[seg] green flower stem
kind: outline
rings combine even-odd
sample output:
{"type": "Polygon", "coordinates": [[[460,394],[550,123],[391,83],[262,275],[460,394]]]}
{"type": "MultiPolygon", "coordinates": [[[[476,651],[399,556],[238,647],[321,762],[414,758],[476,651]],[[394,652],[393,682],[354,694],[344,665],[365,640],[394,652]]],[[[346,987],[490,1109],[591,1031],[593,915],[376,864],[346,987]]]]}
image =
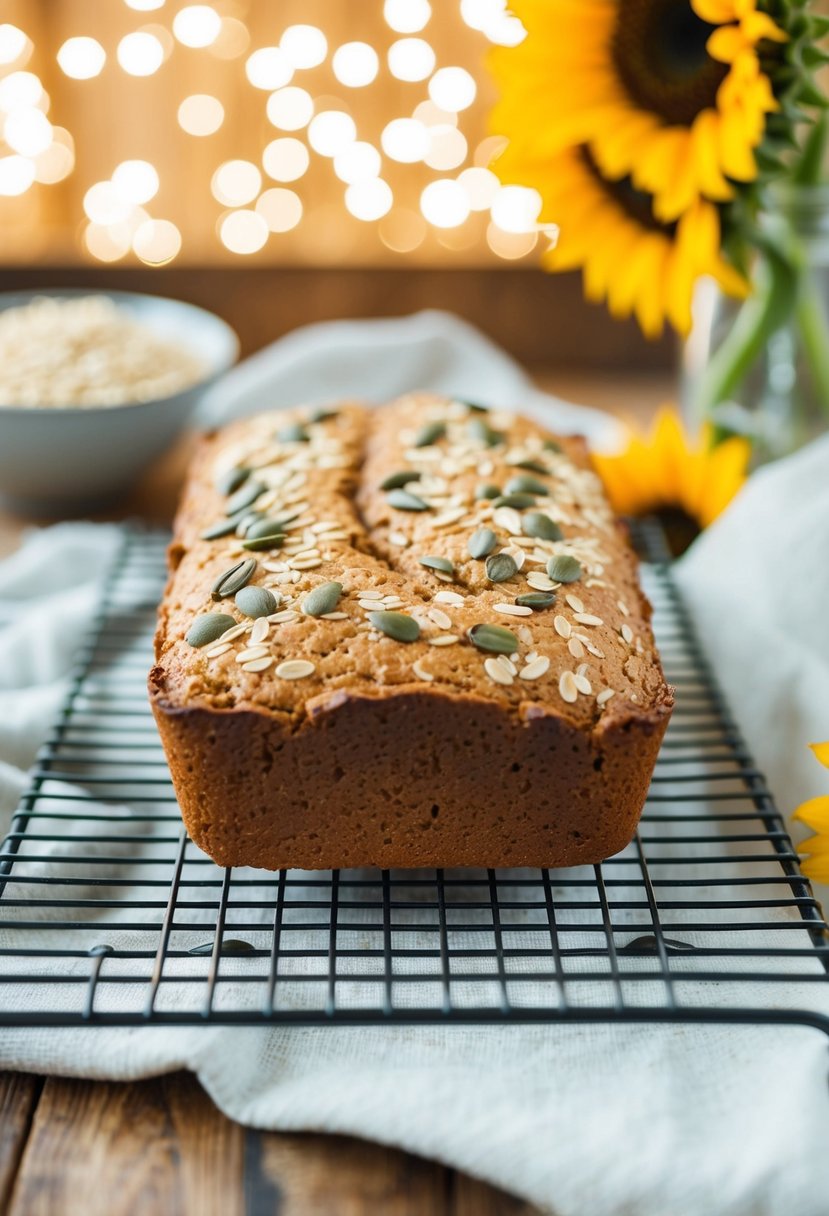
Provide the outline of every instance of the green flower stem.
{"type": "Polygon", "coordinates": [[[813,385],[819,404],[825,413],[829,414],[829,322],[813,276],[808,269],[804,269],[800,276],[795,308],[795,320],[804,355],[813,379],[813,385]]]}

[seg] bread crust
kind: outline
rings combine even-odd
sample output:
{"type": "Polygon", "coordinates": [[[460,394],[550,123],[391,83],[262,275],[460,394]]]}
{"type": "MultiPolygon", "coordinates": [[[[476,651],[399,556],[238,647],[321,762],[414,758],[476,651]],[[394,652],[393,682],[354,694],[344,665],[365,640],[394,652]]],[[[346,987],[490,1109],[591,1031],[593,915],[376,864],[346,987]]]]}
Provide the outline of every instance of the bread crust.
{"type": "MultiPolygon", "coordinates": [[[[193,841],[221,865],[316,869],[350,866],[565,866],[597,862],[626,846],[635,830],[673,703],[649,631],[650,607],[639,589],[634,555],[601,496],[582,441],[561,439],[562,452],[545,453],[546,432],[522,419],[490,418],[488,425],[503,428],[504,443],[472,449],[473,465],[444,478],[451,493],[440,493],[440,475],[425,472],[421,486],[436,485],[429,511],[410,513],[391,509],[379,482],[396,468],[416,467],[424,452],[412,444],[412,429],[436,416],[451,418],[444,454],[424,458],[450,471],[467,460],[467,406],[420,393],[377,411],[343,405],[334,419],[306,426],[319,440],[313,450],[288,442],[266,447],[284,413],[238,423],[205,441],[185,490],[170,551],[171,578],[160,611],[150,697],[186,827],[193,841]],[[253,454],[275,459],[262,469],[290,467],[310,519],[332,523],[333,540],[318,542],[319,565],[300,569],[299,581],[274,583],[291,619],[272,622],[266,647],[274,662],[263,672],[246,671],[236,658],[246,635],[215,657],[183,640],[193,616],[215,609],[246,622],[231,599],[212,604],[209,587],[241,551],[236,537],[205,541],[198,536],[224,510],[214,474],[253,454]],[[547,545],[505,535],[490,503],[474,500],[472,485],[483,467],[499,485],[524,452],[549,468],[551,494],[536,505],[561,521],[562,541],[547,545]],[[581,553],[582,579],[556,588],[556,605],[518,618],[496,609],[533,590],[526,577],[547,550],[581,553]],[[492,526],[508,551],[536,557],[505,583],[489,584],[483,562],[471,559],[466,546],[472,526],[492,526]],[[468,629],[483,620],[521,633],[511,676],[490,678],[483,654],[468,639],[468,629]],[[421,637],[407,645],[367,626],[365,594],[396,596],[403,612],[421,622],[421,637]],[[310,618],[301,613],[302,598],[315,586],[333,578],[343,583],[342,616],[334,620],[310,618]],[[589,693],[563,700],[559,681],[584,665],[589,693]],[[454,562],[452,582],[442,581],[418,559],[437,551],[454,562]],[[279,664],[297,658],[314,669],[306,679],[282,679],[279,664]],[[550,660],[541,678],[522,679],[535,654],[550,660]],[[432,644],[440,635],[459,639],[446,646],[432,644]],[[331,467],[318,467],[327,451],[331,467]]],[[[300,545],[326,533],[299,519],[300,545]]],[[[260,562],[254,584],[264,586],[287,571],[266,571],[260,562]]],[[[275,510],[284,510],[285,492],[277,485],[275,510]]],[[[287,554],[260,554],[277,566],[287,554]]]]}

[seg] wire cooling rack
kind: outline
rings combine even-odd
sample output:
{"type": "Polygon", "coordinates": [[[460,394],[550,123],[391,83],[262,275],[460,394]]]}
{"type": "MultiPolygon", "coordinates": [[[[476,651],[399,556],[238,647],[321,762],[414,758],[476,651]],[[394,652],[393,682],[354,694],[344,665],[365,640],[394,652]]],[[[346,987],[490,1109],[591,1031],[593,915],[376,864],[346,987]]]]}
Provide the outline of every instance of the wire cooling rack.
{"type": "Polygon", "coordinates": [[[597,866],[566,870],[265,872],[220,869],[190,842],[183,830],[145,692],[156,606],[164,580],[164,536],[128,528],[63,709],[42,749],[0,855],[0,1025],[264,1023],[683,1021],[801,1023],[829,1030],[829,936],[778,811],[730,716],[684,615],[658,526],[648,523],[639,529],[639,546],[650,560],[642,569],[668,678],[677,688],[677,707],[656,768],[639,833],[627,850],[597,866]]]}

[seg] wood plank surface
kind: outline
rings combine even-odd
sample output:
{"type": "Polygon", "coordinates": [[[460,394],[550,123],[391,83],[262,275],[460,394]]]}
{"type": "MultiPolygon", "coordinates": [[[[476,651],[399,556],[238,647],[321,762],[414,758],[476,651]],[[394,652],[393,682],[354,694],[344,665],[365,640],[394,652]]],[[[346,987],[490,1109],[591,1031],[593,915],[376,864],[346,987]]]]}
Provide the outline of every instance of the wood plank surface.
{"type": "Polygon", "coordinates": [[[103,1083],[57,1078],[46,1079],[38,1102],[35,1078],[0,1076],[0,1114],[5,1115],[0,1141],[0,1161],[5,1164],[6,1189],[0,1207],[5,1216],[536,1216],[534,1207],[437,1164],[394,1149],[348,1137],[264,1132],[243,1128],[220,1113],[190,1074],[180,1073],[136,1083],[103,1083]]]}

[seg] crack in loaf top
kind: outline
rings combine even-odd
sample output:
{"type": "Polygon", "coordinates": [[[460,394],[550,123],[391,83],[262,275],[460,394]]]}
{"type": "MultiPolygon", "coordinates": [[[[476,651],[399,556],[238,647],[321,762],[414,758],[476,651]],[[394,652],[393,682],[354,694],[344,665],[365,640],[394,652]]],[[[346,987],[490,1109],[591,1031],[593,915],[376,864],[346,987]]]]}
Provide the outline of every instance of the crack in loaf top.
{"type": "Polygon", "coordinates": [[[160,613],[154,682],[163,700],[174,706],[270,711],[296,724],[353,696],[383,697],[404,692],[485,699],[525,719],[552,713],[577,726],[602,728],[623,718],[646,716],[670,703],[649,625],[650,609],[639,588],[634,556],[614,519],[580,438],[555,438],[521,418],[420,392],[373,411],[355,404],[263,414],[231,425],[205,440],[184,493],[171,552],[173,575],[160,613]]]}

